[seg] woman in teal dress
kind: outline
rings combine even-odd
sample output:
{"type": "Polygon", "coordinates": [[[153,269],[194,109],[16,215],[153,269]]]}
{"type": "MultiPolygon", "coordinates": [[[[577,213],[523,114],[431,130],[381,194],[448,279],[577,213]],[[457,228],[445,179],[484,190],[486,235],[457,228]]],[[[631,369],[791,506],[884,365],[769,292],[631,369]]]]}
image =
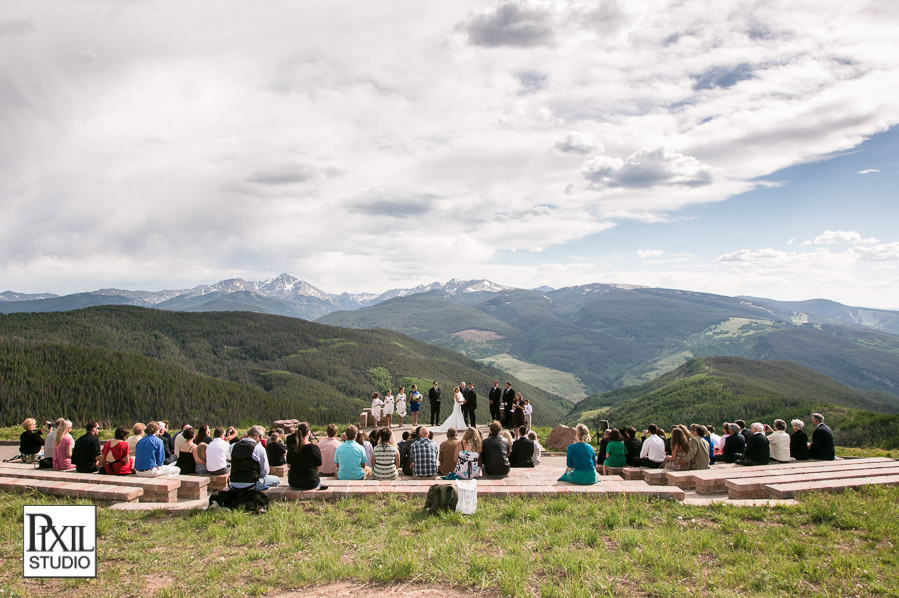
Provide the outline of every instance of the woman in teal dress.
{"type": "Polygon", "coordinates": [[[590,435],[587,426],[583,424],[578,424],[575,429],[576,433],[576,442],[570,445],[567,450],[567,468],[565,472],[558,480],[583,485],[589,485],[597,483],[596,472],[596,456],[593,448],[589,445],[590,435]]]}

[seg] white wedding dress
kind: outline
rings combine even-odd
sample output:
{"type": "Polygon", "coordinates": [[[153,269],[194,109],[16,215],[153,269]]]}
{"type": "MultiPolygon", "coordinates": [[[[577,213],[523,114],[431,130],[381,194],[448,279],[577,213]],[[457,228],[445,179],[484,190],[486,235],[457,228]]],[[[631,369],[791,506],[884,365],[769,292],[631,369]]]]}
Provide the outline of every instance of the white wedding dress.
{"type": "Polygon", "coordinates": [[[458,431],[462,431],[466,429],[467,425],[464,417],[462,413],[462,405],[466,402],[461,392],[455,394],[453,410],[450,416],[438,427],[432,429],[433,432],[444,433],[450,428],[454,428],[458,431]]]}

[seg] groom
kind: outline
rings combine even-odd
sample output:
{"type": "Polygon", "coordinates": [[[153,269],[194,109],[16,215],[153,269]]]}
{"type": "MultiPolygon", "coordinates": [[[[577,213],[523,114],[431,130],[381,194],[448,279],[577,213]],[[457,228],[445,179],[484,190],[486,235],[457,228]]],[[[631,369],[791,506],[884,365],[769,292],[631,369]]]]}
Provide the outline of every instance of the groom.
{"type": "Polygon", "coordinates": [[[476,427],[476,422],[475,417],[477,405],[477,395],[474,389],[473,383],[469,382],[465,391],[462,392],[466,402],[462,407],[463,415],[467,424],[472,427],[476,427]]]}
{"type": "Polygon", "coordinates": [[[441,400],[440,397],[441,391],[438,386],[438,382],[434,380],[433,385],[428,394],[430,405],[430,422],[432,426],[438,426],[440,423],[440,404],[441,400]]]}

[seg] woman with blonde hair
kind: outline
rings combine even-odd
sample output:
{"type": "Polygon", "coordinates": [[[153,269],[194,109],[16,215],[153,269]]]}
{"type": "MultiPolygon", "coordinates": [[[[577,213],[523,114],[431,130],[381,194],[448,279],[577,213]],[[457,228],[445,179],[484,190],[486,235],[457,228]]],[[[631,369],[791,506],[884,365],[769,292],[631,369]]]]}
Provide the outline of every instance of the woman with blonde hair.
{"type": "Polygon", "coordinates": [[[480,432],[475,427],[468,427],[463,434],[461,441],[457,447],[454,459],[456,464],[453,472],[454,476],[460,479],[476,479],[482,475],[480,454],[482,449],[482,441],[480,432]]]}
{"type": "Polygon", "coordinates": [[[596,470],[596,454],[590,443],[590,433],[586,425],[578,424],[575,429],[576,435],[576,442],[568,446],[566,462],[567,468],[565,472],[558,481],[568,482],[583,485],[589,485],[597,483],[596,470]]]}
{"type": "Polygon", "coordinates": [[[53,469],[60,471],[74,469],[71,460],[72,453],[74,445],[74,441],[70,433],[72,426],[71,420],[64,420],[60,425],[57,432],[56,441],[53,457],[53,469]]]}
{"type": "Polygon", "coordinates": [[[41,431],[36,427],[38,422],[33,418],[26,418],[22,424],[24,431],[20,436],[19,453],[22,463],[33,464],[39,462],[40,454],[45,442],[41,435],[41,431]]]}

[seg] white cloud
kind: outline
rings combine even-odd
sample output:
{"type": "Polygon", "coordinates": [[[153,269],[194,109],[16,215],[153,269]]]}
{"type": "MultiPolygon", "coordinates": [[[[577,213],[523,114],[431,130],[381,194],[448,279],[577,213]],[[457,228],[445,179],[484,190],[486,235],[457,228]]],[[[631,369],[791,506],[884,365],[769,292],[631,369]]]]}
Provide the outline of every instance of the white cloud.
{"type": "MultiPolygon", "coordinates": [[[[95,288],[94,280],[121,287],[141,272],[147,286],[289,271],[331,288],[388,288],[412,279],[445,279],[490,266],[499,251],[555,247],[611,228],[622,221],[664,222],[685,206],[718,202],[757,186],[774,171],[853,147],[899,121],[899,108],[887,90],[899,89],[899,58],[894,51],[897,14],[871,4],[802,0],[774,6],[746,0],[724,3],[597,0],[362,4],[345,0],[309,4],[275,0],[265,12],[241,3],[199,1],[179,4],[116,3],[99,10],[93,2],[27,3],[28,15],[0,18],[0,256],[0,280],[15,290],[59,291],[95,288]]],[[[862,239],[873,247],[851,259],[875,259],[877,242],[862,239]]],[[[596,275],[615,271],[599,266],[596,275]]]]}
{"type": "Polygon", "coordinates": [[[857,174],[861,174],[861,175],[874,173],[878,173],[881,171],[878,169],[865,169],[863,170],[857,171],[857,174]]]}
{"type": "Polygon", "coordinates": [[[880,243],[874,237],[864,238],[858,232],[852,231],[840,231],[826,230],[813,240],[802,242],[802,246],[826,244],[826,245],[852,243],[880,243]]]}
{"type": "Polygon", "coordinates": [[[663,250],[650,250],[638,249],[637,254],[641,259],[645,259],[650,258],[662,256],[664,252],[663,250]]]}

